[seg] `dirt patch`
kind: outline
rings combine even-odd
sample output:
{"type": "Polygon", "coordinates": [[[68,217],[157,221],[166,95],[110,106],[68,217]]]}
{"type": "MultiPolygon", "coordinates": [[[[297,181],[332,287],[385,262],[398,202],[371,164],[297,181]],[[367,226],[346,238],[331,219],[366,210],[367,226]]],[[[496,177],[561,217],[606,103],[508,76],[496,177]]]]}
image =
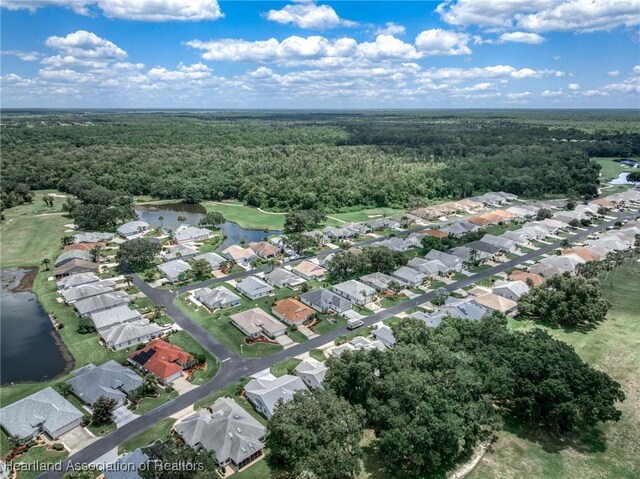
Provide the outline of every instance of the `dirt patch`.
{"type": "Polygon", "coordinates": [[[21,269],[25,272],[21,279],[19,283],[13,291],[18,292],[32,291],[32,287],[36,277],[39,271],[39,267],[26,267],[21,269]]]}

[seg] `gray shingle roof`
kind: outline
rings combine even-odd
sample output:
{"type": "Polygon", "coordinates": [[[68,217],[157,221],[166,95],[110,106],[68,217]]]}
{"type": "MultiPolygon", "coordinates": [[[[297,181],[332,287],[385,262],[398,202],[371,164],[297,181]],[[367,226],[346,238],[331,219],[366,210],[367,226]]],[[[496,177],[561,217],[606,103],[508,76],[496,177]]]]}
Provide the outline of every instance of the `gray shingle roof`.
{"type": "Polygon", "coordinates": [[[460,266],[462,262],[461,258],[455,256],[438,250],[432,249],[427,254],[425,257],[428,260],[438,260],[450,268],[455,268],[460,266]]]}
{"type": "Polygon", "coordinates": [[[191,268],[191,266],[183,260],[177,259],[169,262],[158,265],[157,267],[168,279],[173,280],[177,279],[182,272],[189,271],[191,268]]]}
{"type": "Polygon", "coordinates": [[[85,284],[95,283],[101,280],[95,273],[89,273],[81,273],[69,276],[64,278],[57,283],[58,289],[66,289],[85,284]]]}
{"type": "Polygon", "coordinates": [[[173,235],[178,243],[202,240],[208,238],[212,233],[209,229],[201,228],[192,226],[182,225],[181,227],[177,228],[173,235]]]}
{"type": "Polygon", "coordinates": [[[333,286],[334,291],[343,293],[348,296],[357,298],[362,299],[375,295],[376,292],[375,289],[360,282],[355,280],[349,280],[344,282],[337,284],[333,286]]]}
{"type": "Polygon", "coordinates": [[[194,260],[205,260],[210,265],[213,270],[219,269],[223,264],[228,260],[217,254],[209,252],[210,253],[205,253],[194,257],[194,260]]]}
{"type": "Polygon", "coordinates": [[[305,279],[293,273],[282,268],[276,268],[270,272],[265,275],[265,279],[268,283],[273,285],[279,287],[289,286],[294,288],[306,282],[305,279]]]}
{"type": "Polygon", "coordinates": [[[111,360],[97,367],[92,364],[87,365],[76,372],[73,378],[67,381],[72,388],[76,396],[82,399],[86,404],[93,404],[96,400],[102,396],[116,400],[118,404],[122,404],[127,395],[143,384],[143,379],[133,371],[112,360],[111,360]]]}
{"type": "Polygon", "coordinates": [[[195,292],[195,298],[210,309],[215,309],[225,307],[230,304],[240,301],[240,297],[228,289],[222,286],[220,286],[212,289],[208,288],[201,288],[195,292]]]}
{"type": "Polygon", "coordinates": [[[107,242],[112,240],[116,236],[112,233],[94,232],[86,232],[82,233],[79,233],[74,236],[74,243],[90,243],[107,242]]]}
{"type": "Polygon", "coordinates": [[[123,291],[114,291],[111,292],[91,297],[74,303],[74,306],[81,316],[86,315],[92,312],[110,308],[122,304],[129,303],[129,297],[127,293],[123,291]]]}
{"type": "Polygon", "coordinates": [[[141,338],[159,335],[162,330],[160,326],[145,319],[138,320],[117,324],[108,329],[98,332],[107,344],[115,346],[129,342],[140,342],[141,338]]]}
{"type": "Polygon", "coordinates": [[[137,221],[132,221],[124,224],[117,228],[117,232],[124,236],[129,236],[134,235],[139,233],[140,228],[145,231],[149,229],[150,227],[149,223],[143,221],[135,220],[137,221]]]}
{"type": "Polygon", "coordinates": [[[264,281],[254,276],[250,276],[245,278],[236,285],[236,288],[243,293],[253,296],[268,294],[270,294],[273,292],[273,288],[268,284],[264,281]]]}
{"type": "Polygon", "coordinates": [[[348,300],[330,291],[323,288],[322,288],[304,293],[300,296],[301,301],[305,302],[318,310],[323,310],[330,309],[336,311],[342,311],[346,308],[351,307],[351,302],[348,300]]]}
{"type": "Polygon", "coordinates": [[[286,374],[278,378],[270,379],[261,378],[252,380],[245,386],[245,390],[251,400],[251,395],[257,396],[261,399],[267,410],[267,416],[271,417],[279,400],[286,402],[291,400],[295,391],[302,390],[307,390],[307,388],[301,379],[298,377],[286,374]]]}
{"type": "Polygon", "coordinates": [[[309,357],[298,364],[295,369],[296,375],[302,378],[305,383],[310,387],[315,388],[323,388],[324,377],[326,376],[327,368],[324,362],[317,361],[316,359],[309,357]]]}
{"type": "Polygon", "coordinates": [[[127,304],[89,314],[89,316],[93,323],[96,330],[101,330],[112,326],[113,325],[138,319],[142,316],[138,311],[130,309],[127,304]]]}
{"type": "Polygon", "coordinates": [[[209,451],[213,451],[219,464],[225,464],[229,459],[235,464],[239,464],[264,448],[263,442],[267,429],[230,398],[225,397],[217,399],[211,408],[200,409],[197,413],[186,418],[175,426],[176,431],[186,443],[192,446],[200,446],[209,451]]]}
{"type": "Polygon", "coordinates": [[[140,449],[136,449],[135,451],[124,455],[113,464],[105,469],[104,474],[105,479],[141,479],[141,477],[137,471],[141,465],[145,464],[149,459],[147,455],[140,449]]]}
{"type": "Polygon", "coordinates": [[[97,282],[89,283],[66,289],[62,293],[65,302],[76,301],[88,298],[94,296],[114,291],[116,286],[115,282],[111,280],[105,280],[97,282]]]}
{"type": "Polygon", "coordinates": [[[92,261],[92,257],[90,253],[86,251],[80,250],[72,250],[65,252],[58,256],[56,260],[54,265],[57,267],[61,266],[70,261],[74,259],[78,259],[90,262],[92,261]]]}

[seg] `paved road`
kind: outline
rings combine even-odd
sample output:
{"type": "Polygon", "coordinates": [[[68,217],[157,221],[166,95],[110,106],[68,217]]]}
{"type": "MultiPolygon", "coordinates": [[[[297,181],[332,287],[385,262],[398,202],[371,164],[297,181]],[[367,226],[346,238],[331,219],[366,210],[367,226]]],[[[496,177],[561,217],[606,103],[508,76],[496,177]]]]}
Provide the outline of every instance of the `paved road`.
{"type": "MultiPolygon", "coordinates": [[[[244,377],[250,376],[275,364],[323,345],[349,332],[343,326],[318,337],[296,345],[277,354],[259,359],[242,358],[230,353],[226,348],[179,310],[166,302],[176,294],[168,291],[155,290],[139,280],[135,283],[153,300],[165,305],[170,316],[218,358],[222,359],[220,371],[211,381],[190,391],[138,418],[88,446],[62,461],[63,470],[69,463],[78,464],[87,464],[162,420],[244,377]],[[155,292],[162,292],[154,297],[155,292]]],[[[559,247],[560,240],[479,273],[446,286],[447,291],[453,291],[524,263],[559,247]]],[[[436,293],[432,291],[386,309],[364,319],[365,327],[419,305],[434,298],[436,293]]],[[[573,242],[613,225],[616,221],[636,216],[637,212],[620,213],[617,218],[578,232],[567,239],[573,242]]],[[[59,478],[63,476],[63,472],[49,472],[38,476],[42,478],[59,478]]]]}

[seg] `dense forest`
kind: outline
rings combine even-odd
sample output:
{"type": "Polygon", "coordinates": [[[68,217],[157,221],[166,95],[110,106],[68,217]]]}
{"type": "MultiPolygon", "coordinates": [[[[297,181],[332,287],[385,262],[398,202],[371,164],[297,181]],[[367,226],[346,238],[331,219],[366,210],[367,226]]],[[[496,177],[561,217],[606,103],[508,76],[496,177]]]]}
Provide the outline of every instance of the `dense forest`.
{"type": "Polygon", "coordinates": [[[5,112],[2,121],[2,208],[28,200],[28,190],[56,188],[80,196],[99,186],[123,196],[147,194],[158,198],[183,198],[189,201],[236,199],[258,207],[276,210],[314,209],[335,211],[364,206],[414,207],[442,199],[459,198],[496,189],[531,197],[558,195],[592,196],[597,194],[598,166],[589,160],[589,156],[630,156],[640,154],[640,132],[632,125],[638,120],[633,112],[574,113],[539,112],[327,112],[5,112]]]}

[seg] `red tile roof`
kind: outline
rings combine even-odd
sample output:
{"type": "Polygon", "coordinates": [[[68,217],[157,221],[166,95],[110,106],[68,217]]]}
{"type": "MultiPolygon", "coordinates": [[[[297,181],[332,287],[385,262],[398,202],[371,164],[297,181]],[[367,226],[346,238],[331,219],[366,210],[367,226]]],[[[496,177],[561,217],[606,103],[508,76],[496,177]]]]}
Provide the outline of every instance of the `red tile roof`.
{"type": "Polygon", "coordinates": [[[129,355],[130,359],[154,375],[161,379],[165,379],[180,371],[191,361],[192,357],[178,346],[169,343],[161,339],[155,339],[145,346],[144,348],[129,355]]]}

